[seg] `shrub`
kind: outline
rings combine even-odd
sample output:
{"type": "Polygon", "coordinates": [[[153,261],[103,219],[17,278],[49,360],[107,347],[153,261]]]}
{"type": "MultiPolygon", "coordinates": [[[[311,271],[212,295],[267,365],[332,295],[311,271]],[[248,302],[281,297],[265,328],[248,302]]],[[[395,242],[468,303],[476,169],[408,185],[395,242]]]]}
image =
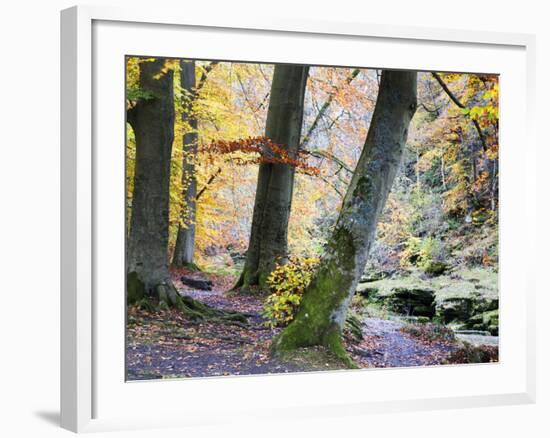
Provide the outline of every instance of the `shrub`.
{"type": "Polygon", "coordinates": [[[481,345],[473,345],[463,341],[463,346],[451,354],[443,364],[457,364],[480,363],[499,362],[499,352],[497,346],[481,345]]]}
{"type": "Polygon", "coordinates": [[[452,329],[442,325],[425,322],[427,323],[412,324],[408,324],[402,327],[401,331],[428,343],[433,342],[455,342],[455,335],[452,329]]]}
{"type": "Polygon", "coordinates": [[[262,315],[266,318],[266,323],[269,327],[284,326],[288,325],[293,319],[298,309],[302,296],[312,277],[314,270],[318,263],[318,259],[313,258],[291,257],[285,264],[277,264],[275,268],[268,277],[267,284],[271,293],[265,301],[262,315]]]}
{"type": "Polygon", "coordinates": [[[440,239],[429,237],[423,239],[411,236],[405,243],[405,247],[401,255],[401,262],[402,266],[416,265],[422,269],[426,273],[434,275],[441,275],[447,268],[445,261],[446,251],[443,243],[440,239]]]}
{"type": "Polygon", "coordinates": [[[422,240],[418,237],[410,236],[405,242],[403,251],[401,253],[401,265],[404,266],[416,265],[420,257],[420,252],[422,240]]]}

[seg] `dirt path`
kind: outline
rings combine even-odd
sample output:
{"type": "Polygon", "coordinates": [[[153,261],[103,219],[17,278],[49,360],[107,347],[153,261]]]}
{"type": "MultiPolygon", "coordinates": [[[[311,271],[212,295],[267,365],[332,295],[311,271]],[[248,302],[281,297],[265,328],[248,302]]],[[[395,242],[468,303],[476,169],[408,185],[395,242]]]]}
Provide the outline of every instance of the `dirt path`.
{"type": "MultiPolygon", "coordinates": [[[[149,312],[133,309],[128,315],[127,348],[127,379],[132,380],[180,377],[194,377],[280,373],[329,370],[339,368],[337,363],[312,363],[302,361],[282,362],[269,356],[269,347],[271,340],[280,330],[265,327],[261,314],[262,299],[251,296],[228,296],[225,292],[229,287],[230,281],[225,278],[212,278],[214,282],[213,291],[191,290],[176,280],[175,283],[181,293],[219,309],[240,311],[249,314],[249,324],[245,325],[237,322],[206,321],[198,323],[190,323],[175,311],[149,312]]],[[[348,351],[361,367],[393,367],[437,364],[452,351],[448,345],[426,344],[401,332],[399,322],[368,318],[364,326],[364,340],[359,344],[347,342],[348,351]]]]}
{"type": "Polygon", "coordinates": [[[311,364],[299,361],[285,362],[269,357],[269,347],[272,339],[280,330],[266,327],[261,315],[262,300],[256,297],[246,296],[228,296],[225,291],[230,283],[215,278],[213,291],[192,290],[175,281],[176,286],[182,295],[186,295],[218,309],[239,311],[249,314],[249,324],[245,325],[237,322],[206,321],[198,323],[191,323],[185,320],[176,312],[148,312],[134,309],[128,319],[127,344],[127,380],[153,379],[179,377],[195,377],[281,373],[324,370],[338,368],[334,363],[311,364]]]}
{"type": "Polygon", "coordinates": [[[404,323],[397,321],[372,318],[367,318],[364,322],[364,336],[372,341],[372,348],[366,351],[365,357],[373,367],[401,367],[435,365],[439,364],[453,352],[457,347],[444,342],[435,342],[425,343],[401,331],[404,323]]]}

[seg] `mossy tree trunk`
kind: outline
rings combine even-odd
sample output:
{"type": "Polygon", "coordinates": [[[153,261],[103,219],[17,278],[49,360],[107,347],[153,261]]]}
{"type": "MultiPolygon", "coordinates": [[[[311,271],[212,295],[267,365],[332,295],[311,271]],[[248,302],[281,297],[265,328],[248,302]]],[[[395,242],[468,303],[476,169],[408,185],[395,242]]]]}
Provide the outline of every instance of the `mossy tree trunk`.
{"type": "Polygon", "coordinates": [[[178,229],[172,263],[174,267],[194,266],[194,256],[196,225],[196,206],[197,188],[196,171],[195,166],[197,157],[198,137],[198,125],[193,106],[196,98],[196,84],[195,61],[181,60],[180,65],[180,81],[183,93],[183,104],[182,119],[185,131],[183,137],[183,152],[182,175],[183,197],[184,201],[182,219],[178,229]]]}
{"type": "Polygon", "coordinates": [[[129,304],[144,299],[154,298],[172,305],[177,302],[177,294],[171,282],[168,267],[169,183],[171,155],[174,133],[173,70],[163,71],[166,60],[159,58],[152,61],[144,60],[140,63],[139,86],[149,97],[139,100],[133,108],[128,111],[127,118],[134,131],[136,144],[135,170],[133,200],[127,249],[127,296],[129,304]]]}
{"type": "Polygon", "coordinates": [[[353,365],[342,344],[342,332],[349,304],[355,292],[358,281],[364,270],[370,248],[375,237],[376,224],[383,209],[397,171],[401,162],[410,122],[415,112],[417,103],[417,73],[404,71],[383,71],[376,105],[365,144],[347,192],[333,233],[326,247],[318,269],[304,294],[299,311],[293,322],[273,341],[272,348],[273,353],[282,353],[305,347],[322,345],[349,365],[353,365]]]}
{"type": "MultiPolygon", "coordinates": [[[[244,269],[236,286],[246,290],[250,286],[259,286],[263,288],[268,275],[273,269],[278,258],[285,258],[288,254],[288,225],[292,200],[295,168],[289,164],[260,163],[254,207],[250,239],[244,269]]],[[[299,147],[302,127],[305,91],[309,67],[296,65],[276,65],[274,70],[267,118],[265,135],[273,142],[286,148],[291,157],[296,157],[299,147]]],[[[266,154],[272,153],[265,150],[266,154]]]]}

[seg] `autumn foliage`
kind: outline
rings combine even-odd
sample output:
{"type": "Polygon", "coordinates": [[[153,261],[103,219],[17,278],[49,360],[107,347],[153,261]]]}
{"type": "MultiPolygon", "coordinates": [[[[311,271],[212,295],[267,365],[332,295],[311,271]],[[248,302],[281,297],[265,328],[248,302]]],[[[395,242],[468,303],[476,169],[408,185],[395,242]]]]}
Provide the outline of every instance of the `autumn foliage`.
{"type": "Polygon", "coordinates": [[[315,176],[320,174],[320,168],[309,165],[306,159],[307,155],[306,151],[300,150],[293,156],[288,152],[289,146],[273,143],[269,138],[262,136],[227,141],[223,140],[213,141],[204,148],[204,151],[211,154],[228,155],[239,152],[243,154],[236,155],[231,157],[232,162],[238,165],[250,165],[263,163],[276,164],[284,164],[292,166],[306,175],[315,176]]]}

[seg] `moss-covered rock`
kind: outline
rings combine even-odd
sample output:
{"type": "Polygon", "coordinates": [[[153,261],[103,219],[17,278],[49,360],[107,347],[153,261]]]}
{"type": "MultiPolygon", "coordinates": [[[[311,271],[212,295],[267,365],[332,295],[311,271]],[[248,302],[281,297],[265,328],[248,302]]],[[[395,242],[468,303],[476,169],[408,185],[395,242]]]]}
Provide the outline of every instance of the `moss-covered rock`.
{"type": "Polygon", "coordinates": [[[390,272],[375,270],[377,271],[366,271],[361,277],[359,281],[360,285],[362,283],[368,283],[381,280],[390,277],[392,273],[390,272]]]}
{"type": "Polygon", "coordinates": [[[397,287],[393,289],[391,294],[386,296],[385,303],[390,309],[398,313],[407,315],[433,317],[435,314],[435,306],[434,302],[435,296],[435,291],[428,288],[405,288],[397,287]]]}
{"type": "Polygon", "coordinates": [[[499,329],[499,310],[491,310],[472,316],[468,321],[468,326],[473,330],[477,330],[488,331],[494,336],[498,335],[499,329]]]}
{"type": "Polygon", "coordinates": [[[432,283],[436,289],[436,317],[442,322],[447,324],[452,323],[463,328],[474,328],[470,320],[473,316],[484,312],[498,309],[498,273],[486,269],[476,268],[459,270],[450,275],[432,279],[432,283]]]}
{"type": "Polygon", "coordinates": [[[402,315],[433,317],[435,313],[435,291],[430,287],[429,283],[415,276],[392,279],[386,279],[368,283],[359,284],[357,290],[361,295],[367,297],[371,303],[377,303],[384,306],[389,310],[402,315]]]}
{"type": "Polygon", "coordinates": [[[438,276],[443,274],[449,267],[446,263],[437,261],[428,261],[430,262],[426,262],[423,266],[423,271],[428,274],[434,276],[438,276]]]}
{"type": "Polygon", "coordinates": [[[437,276],[426,276],[417,271],[413,271],[406,275],[399,277],[387,278],[357,285],[357,293],[368,299],[370,305],[378,305],[392,312],[403,315],[428,317],[432,320],[462,329],[479,329],[498,334],[498,274],[491,269],[476,268],[456,270],[449,274],[437,276]]]}
{"type": "Polygon", "coordinates": [[[447,324],[459,321],[467,321],[473,313],[473,297],[454,297],[450,296],[437,301],[437,319],[441,322],[447,324]]]}

